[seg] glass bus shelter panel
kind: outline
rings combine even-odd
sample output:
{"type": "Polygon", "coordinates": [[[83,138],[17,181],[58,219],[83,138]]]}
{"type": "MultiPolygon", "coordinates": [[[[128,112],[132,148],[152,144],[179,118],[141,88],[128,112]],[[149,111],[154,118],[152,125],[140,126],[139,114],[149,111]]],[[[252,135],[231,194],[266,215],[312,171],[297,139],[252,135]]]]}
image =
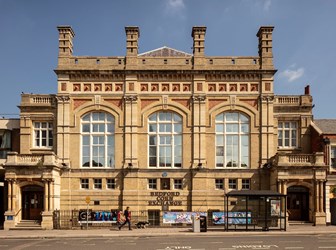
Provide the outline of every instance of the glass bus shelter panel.
{"type": "Polygon", "coordinates": [[[272,229],[285,230],[286,228],[285,197],[281,196],[272,197],[258,196],[241,196],[237,197],[227,197],[227,210],[224,214],[225,220],[225,225],[226,229],[231,230],[267,230],[272,229]]]}

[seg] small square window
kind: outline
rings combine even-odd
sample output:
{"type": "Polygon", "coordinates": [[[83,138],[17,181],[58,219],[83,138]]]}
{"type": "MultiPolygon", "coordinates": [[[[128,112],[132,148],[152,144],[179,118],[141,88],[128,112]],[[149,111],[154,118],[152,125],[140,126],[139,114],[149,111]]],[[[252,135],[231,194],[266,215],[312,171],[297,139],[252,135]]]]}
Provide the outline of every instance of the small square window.
{"type": "Polygon", "coordinates": [[[167,59],[164,59],[164,64],[167,64],[167,59]]]}
{"type": "Polygon", "coordinates": [[[242,179],[242,190],[250,190],[250,179],[242,179]]]}
{"type": "Polygon", "coordinates": [[[100,201],[98,200],[94,200],[94,205],[100,205],[100,201]]]}
{"type": "Polygon", "coordinates": [[[215,187],[216,189],[220,189],[223,190],[224,188],[224,180],[222,179],[215,179],[215,187]]]}
{"type": "Polygon", "coordinates": [[[229,189],[237,189],[237,179],[229,179],[229,189]]]}
{"type": "Polygon", "coordinates": [[[102,179],[94,179],[94,189],[102,189],[102,179]]]}
{"type": "Polygon", "coordinates": [[[89,189],[89,179],[80,179],[81,189],[89,189]]]}
{"type": "Polygon", "coordinates": [[[115,189],[116,187],[116,180],[114,179],[115,178],[111,179],[110,178],[106,180],[107,189],[115,189]]]}
{"type": "Polygon", "coordinates": [[[148,179],[148,189],[157,189],[157,179],[148,179]]]}
{"type": "Polygon", "coordinates": [[[183,188],[183,180],[181,179],[174,179],[174,189],[178,189],[182,190],[183,188]]]}

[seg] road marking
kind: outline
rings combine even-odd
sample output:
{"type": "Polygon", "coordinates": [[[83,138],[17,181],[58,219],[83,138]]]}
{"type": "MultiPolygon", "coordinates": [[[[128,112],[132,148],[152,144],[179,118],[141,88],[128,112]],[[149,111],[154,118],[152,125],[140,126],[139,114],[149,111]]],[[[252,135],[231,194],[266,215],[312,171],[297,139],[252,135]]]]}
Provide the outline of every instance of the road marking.
{"type": "Polygon", "coordinates": [[[294,241],[280,241],[278,242],[285,243],[302,243],[302,241],[296,241],[292,240],[294,241]]]}
{"type": "Polygon", "coordinates": [[[336,249],[336,247],[334,246],[321,246],[323,247],[319,247],[319,249],[336,249]]]}
{"type": "Polygon", "coordinates": [[[285,247],[285,249],[303,249],[305,247],[285,247]]]}

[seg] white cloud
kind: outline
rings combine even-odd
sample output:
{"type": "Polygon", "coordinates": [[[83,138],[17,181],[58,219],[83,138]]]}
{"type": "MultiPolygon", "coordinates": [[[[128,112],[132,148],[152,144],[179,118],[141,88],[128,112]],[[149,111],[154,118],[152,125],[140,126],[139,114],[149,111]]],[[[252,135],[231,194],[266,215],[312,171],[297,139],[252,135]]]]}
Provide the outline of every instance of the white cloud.
{"type": "Polygon", "coordinates": [[[288,82],[292,82],[296,80],[297,79],[298,79],[303,76],[304,72],[304,68],[300,67],[302,68],[295,69],[297,70],[293,69],[294,70],[290,69],[287,69],[280,73],[281,78],[282,77],[287,78],[288,82]]]}
{"type": "Polygon", "coordinates": [[[185,7],[184,0],[167,0],[167,7],[172,10],[179,10],[184,8],[185,7]]]}

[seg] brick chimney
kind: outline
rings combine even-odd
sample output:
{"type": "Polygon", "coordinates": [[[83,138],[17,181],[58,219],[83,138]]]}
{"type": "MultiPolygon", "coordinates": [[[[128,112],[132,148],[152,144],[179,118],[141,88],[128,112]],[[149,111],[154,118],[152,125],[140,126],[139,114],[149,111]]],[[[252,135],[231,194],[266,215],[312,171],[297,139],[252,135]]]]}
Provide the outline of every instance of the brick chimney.
{"type": "Polygon", "coordinates": [[[72,30],[71,26],[58,26],[57,28],[59,32],[59,57],[68,57],[72,56],[73,50],[73,39],[75,35],[74,31],[72,30]]]}
{"type": "Polygon", "coordinates": [[[138,39],[140,36],[140,32],[138,27],[134,26],[127,26],[129,27],[125,27],[126,37],[126,55],[127,57],[131,56],[135,56],[135,58],[138,54],[138,39]]]}
{"type": "Polygon", "coordinates": [[[257,34],[258,39],[259,37],[259,42],[258,49],[259,47],[260,67],[262,69],[274,69],[273,61],[272,42],[272,34],[274,27],[272,26],[261,26],[257,34]]]}

